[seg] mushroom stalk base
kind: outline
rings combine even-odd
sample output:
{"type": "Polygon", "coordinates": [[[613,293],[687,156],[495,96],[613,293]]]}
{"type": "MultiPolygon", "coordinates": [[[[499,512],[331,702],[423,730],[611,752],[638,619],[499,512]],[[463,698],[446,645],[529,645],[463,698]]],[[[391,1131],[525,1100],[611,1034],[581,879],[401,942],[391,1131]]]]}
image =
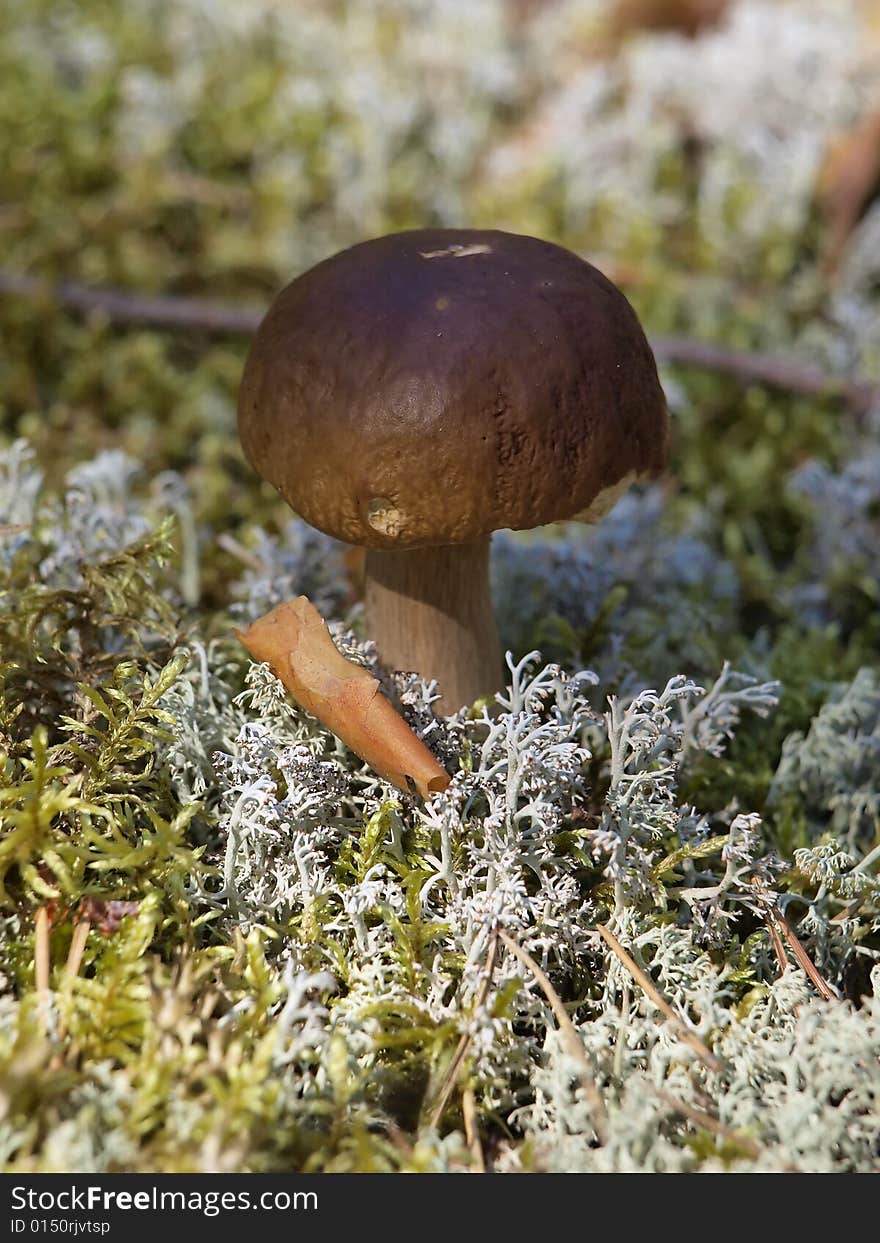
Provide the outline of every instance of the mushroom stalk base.
{"type": "Polygon", "coordinates": [[[422,678],[437,680],[443,710],[450,713],[480,697],[494,694],[503,687],[502,660],[489,588],[489,538],[470,544],[399,551],[367,550],[365,592],[368,633],[376,642],[380,660],[391,669],[418,672],[422,678]]]}

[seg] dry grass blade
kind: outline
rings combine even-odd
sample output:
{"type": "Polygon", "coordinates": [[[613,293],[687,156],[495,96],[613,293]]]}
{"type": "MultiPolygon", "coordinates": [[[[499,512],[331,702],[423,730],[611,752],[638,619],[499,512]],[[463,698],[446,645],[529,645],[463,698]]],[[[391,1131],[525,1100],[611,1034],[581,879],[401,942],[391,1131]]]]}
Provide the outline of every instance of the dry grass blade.
{"type": "Polygon", "coordinates": [[[39,1000],[39,1008],[44,1028],[48,1031],[49,1023],[49,1015],[48,1002],[50,986],[50,928],[48,910],[44,907],[40,907],[35,914],[35,940],[34,945],[35,967],[35,985],[39,1000]]]}
{"type": "MultiPolygon", "coordinates": [[[[460,1074],[471,1040],[471,1035],[465,1032],[460,1039],[457,1047],[438,1093],[436,1102],[430,1114],[430,1124],[433,1128],[437,1127],[460,1074]]],[[[497,953],[498,937],[497,931],[493,931],[490,938],[486,963],[481,984],[475,999],[474,1008],[476,1011],[485,1004],[494,970],[497,953]]]]}
{"type": "Polygon", "coordinates": [[[73,979],[78,975],[91,926],[89,919],[81,919],[75,924],[65,966],[65,975],[67,979],[73,979]]]}
{"type": "Polygon", "coordinates": [[[608,1136],[608,1117],[603,1099],[594,1081],[592,1068],[581,1040],[562,1002],[549,979],[534,959],[508,934],[499,929],[498,936],[511,953],[531,972],[543,991],[559,1024],[560,1034],[567,1052],[580,1063],[582,1069],[581,1076],[582,1087],[591,1112],[593,1125],[600,1143],[606,1143],[608,1136]]]}
{"type": "Polygon", "coordinates": [[[677,1029],[686,1043],[696,1052],[702,1062],[710,1069],[716,1072],[721,1071],[721,1065],[702,1040],[675,1012],[656,987],[648,975],[643,971],[610,930],[602,925],[597,925],[597,929],[610,948],[619,959],[652,1002],[677,1029]]]}
{"type": "Polygon", "coordinates": [[[730,4],[730,0],[616,0],[607,20],[616,45],[633,36],[646,31],[674,32],[693,37],[705,29],[719,25],[730,4]]]}
{"type": "Polygon", "coordinates": [[[257,573],[267,573],[267,567],[260,557],[245,547],[232,536],[225,532],[221,532],[216,538],[217,546],[257,573]]]}
{"type": "Polygon", "coordinates": [[[48,993],[50,985],[50,952],[49,929],[49,916],[45,907],[41,907],[36,911],[35,922],[35,983],[37,991],[41,993],[48,993]]]}
{"type": "Polygon", "coordinates": [[[462,1094],[462,1107],[465,1129],[466,1142],[470,1151],[474,1169],[478,1172],[486,1173],[485,1161],[479,1135],[477,1112],[474,1094],[472,1088],[465,1088],[462,1094]]]}
{"type": "MultiPolygon", "coordinates": [[[[64,971],[65,979],[69,982],[78,976],[84,952],[91,926],[91,922],[87,919],[79,919],[74,926],[73,932],[64,971]]],[[[62,1020],[58,1032],[58,1038],[61,1042],[67,1035],[67,1024],[62,1020]]],[[[60,1064],[60,1058],[56,1058],[53,1062],[51,1069],[57,1069],[60,1064]]]]}

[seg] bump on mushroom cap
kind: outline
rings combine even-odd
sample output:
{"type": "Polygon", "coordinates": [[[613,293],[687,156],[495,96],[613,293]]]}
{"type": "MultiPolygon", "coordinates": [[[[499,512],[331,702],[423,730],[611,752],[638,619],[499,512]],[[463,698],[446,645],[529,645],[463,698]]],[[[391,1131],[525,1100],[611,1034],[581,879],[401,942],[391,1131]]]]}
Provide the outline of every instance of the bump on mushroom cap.
{"type": "Polygon", "coordinates": [[[365,547],[411,547],[469,542],[501,528],[528,529],[588,512],[598,495],[625,479],[656,475],[667,462],[669,418],[652,353],[634,311],[621,292],[594,267],[554,243],[497,231],[433,229],[395,234],[364,242],[329,258],[295,279],[275,300],[256,334],[245,368],[239,399],[239,431],[248,460],[307,522],[337,538],[365,547]]]}

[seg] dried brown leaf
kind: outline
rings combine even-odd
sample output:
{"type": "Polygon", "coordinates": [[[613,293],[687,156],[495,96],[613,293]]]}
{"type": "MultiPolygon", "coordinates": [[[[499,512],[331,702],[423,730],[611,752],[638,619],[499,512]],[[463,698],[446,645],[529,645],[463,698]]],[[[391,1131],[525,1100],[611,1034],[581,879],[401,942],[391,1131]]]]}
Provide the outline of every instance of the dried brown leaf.
{"type": "Polygon", "coordinates": [[[449,787],[450,776],[382,694],[377,680],[364,668],[346,659],[337,649],[321,616],[305,596],[280,604],[243,631],[234,632],[255,660],[266,662],[300,706],[317,718],[382,777],[404,791],[428,797],[449,787]]]}

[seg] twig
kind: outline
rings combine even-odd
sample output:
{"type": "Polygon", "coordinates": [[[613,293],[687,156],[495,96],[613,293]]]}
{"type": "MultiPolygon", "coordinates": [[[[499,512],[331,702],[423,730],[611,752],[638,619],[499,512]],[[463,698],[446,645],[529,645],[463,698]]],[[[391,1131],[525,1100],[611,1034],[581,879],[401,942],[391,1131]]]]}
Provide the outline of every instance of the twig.
{"type": "MultiPolygon", "coordinates": [[[[70,281],[54,282],[0,270],[0,294],[48,301],[82,314],[101,313],[114,323],[149,326],[161,329],[181,329],[220,335],[253,335],[264,313],[258,308],[240,307],[194,298],[171,296],[142,296],[115,289],[89,286],[70,281]]],[[[759,383],[808,396],[840,396],[856,416],[863,417],[880,397],[880,386],[862,378],[847,379],[830,374],[815,364],[783,355],[739,350],[688,338],[659,336],[650,338],[656,356],[663,362],[729,374],[744,383],[759,383]]]]}
{"type": "Polygon", "coordinates": [[[56,283],[29,276],[0,271],[0,293],[56,303],[60,307],[85,314],[101,313],[114,323],[169,328],[179,328],[223,335],[250,335],[255,331],[264,313],[258,309],[240,308],[199,299],[173,296],[142,296],[115,289],[87,286],[76,282],[64,281],[56,283]]]}
{"type": "MultiPolygon", "coordinates": [[[[461,1037],[438,1093],[437,1099],[430,1116],[430,1124],[433,1129],[437,1127],[459,1076],[472,1040],[471,1033],[465,1032],[461,1037]]],[[[490,937],[486,962],[481,983],[474,1001],[474,1011],[478,1010],[485,1004],[494,970],[497,953],[498,931],[494,929],[490,937]]]]}
{"type": "MultiPolygon", "coordinates": [[[[876,863],[880,860],[880,845],[877,845],[863,858],[853,866],[852,871],[858,873],[868,871],[876,863]]],[[[880,830],[880,822],[875,817],[875,823],[880,830]]]]}
{"type": "Polygon", "coordinates": [[[499,928],[498,936],[511,953],[531,972],[544,993],[559,1024],[560,1036],[567,1051],[581,1066],[581,1083],[591,1113],[593,1126],[600,1143],[605,1144],[608,1138],[608,1117],[604,1102],[593,1077],[593,1070],[579,1035],[560,998],[546,975],[535,960],[508,934],[499,928]]]}
{"type": "Polygon", "coordinates": [[[681,1018],[663,997],[650,978],[635,961],[609,929],[599,923],[596,929],[653,1003],[678,1030],[685,1042],[689,1044],[708,1068],[716,1072],[722,1069],[721,1065],[702,1040],[681,1018]]]}
{"type": "Polygon", "coordinates": [[[830,374],[817,365],[778,354],[756,353],[730,348],[696,340],[661,336],[651,338],[651,344],[658,359],[667,363],[726,373],[745,383],[759,383],[807,396],[840,396],[855,416],[864,417],[880,396],[880,387],[860,377],[850,380],[830,374]]]}
{"type": "Polygon", "coordinates": [[[485,1160],[479,1135],[477,1114],[474,1094],[472,1088],[466,1087],[462,1093],[462,1107],[465,1129],[465,1135],[475,1169],[482,1174],[486,1172],[485,1160]]]}

